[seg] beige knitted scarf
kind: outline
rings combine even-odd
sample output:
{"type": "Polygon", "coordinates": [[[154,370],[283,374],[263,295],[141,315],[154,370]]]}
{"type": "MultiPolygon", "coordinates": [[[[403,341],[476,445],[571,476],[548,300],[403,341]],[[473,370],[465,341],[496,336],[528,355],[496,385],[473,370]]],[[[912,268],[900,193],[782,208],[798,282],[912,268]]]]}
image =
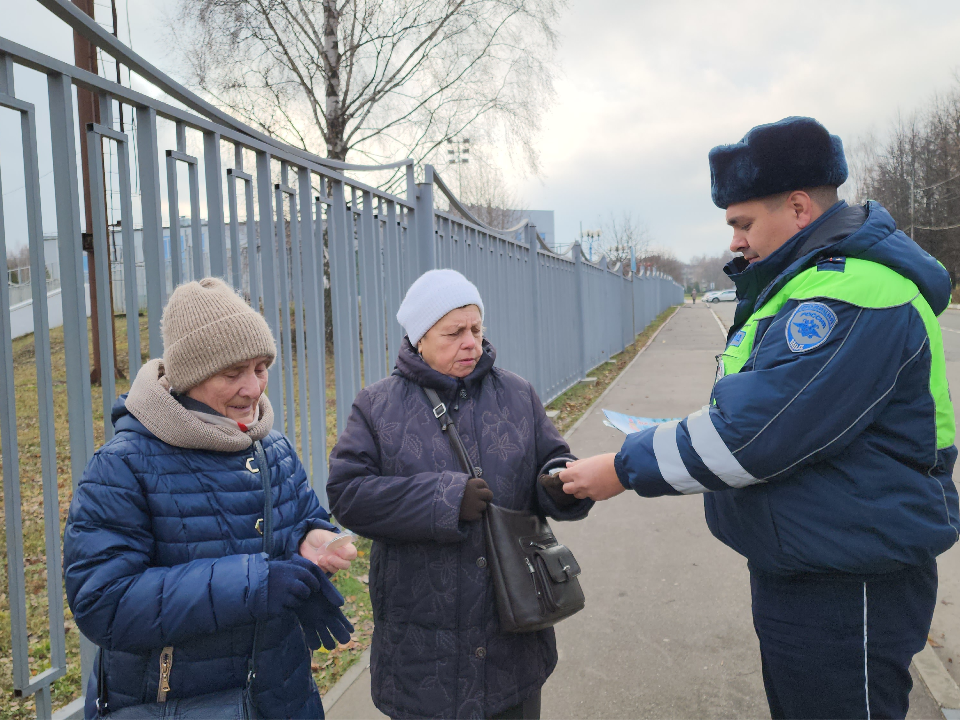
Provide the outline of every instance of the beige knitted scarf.
{"type": "Polygon", "coordinates": [[[259,399],[259,419],[242,432],[238,427],[232,428],[203,422],[179,403],[170,393],[170,383],[165,376],[162,359],[154,359],[144,364],[138,373],[125,401],[126,409],[160,440],[170,445],[182,448],[224,452],[235,452],[244,450],[267,435],[273,427],[274,414],[266,393],[259,399]]]}

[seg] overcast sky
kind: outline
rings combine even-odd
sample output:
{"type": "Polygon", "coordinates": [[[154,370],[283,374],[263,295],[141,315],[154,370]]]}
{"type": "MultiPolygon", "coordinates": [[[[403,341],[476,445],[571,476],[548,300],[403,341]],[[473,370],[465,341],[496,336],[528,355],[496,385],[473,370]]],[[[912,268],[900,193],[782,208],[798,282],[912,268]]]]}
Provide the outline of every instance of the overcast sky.
{"type": "MultiPolygon", "coordinates": [[[[685,261],[695,254],[719,252],[729,241],[722,214],[710,201],[707,153],[713,145],[738,141],[750,127],[791,115],[814,115],[849,145],[871,129],[882,134],[900,112],[909,113],[937,92],[951,88],[960,60],[960,3],[953,1],[818,2],[809,0],[799,5],[756,0],[645,2],[638,0],[573,0],[561,20],[560,75],[556,104],[545,111],[539,144],[544,176],[521,182],[518,192],[529,208],[556,210],[556,240],[566,243],[578,236],[581,221],[585,230],[596,227],[612,213],[632,212],[647,224],[655,241],[671,248],[685,261]]],[[[33,0],[0,0],[0,34],[72,63],[71,34],[33,0]]],[[[156,28],[172,0],[119,0],[121,39],[126,40],[127,6],[134,49],[165,69],[173,66],[156,28]]],[[[16,127],[0,117],[0,148],[5,198],[17,183],[3,136],[16,127]]]]}

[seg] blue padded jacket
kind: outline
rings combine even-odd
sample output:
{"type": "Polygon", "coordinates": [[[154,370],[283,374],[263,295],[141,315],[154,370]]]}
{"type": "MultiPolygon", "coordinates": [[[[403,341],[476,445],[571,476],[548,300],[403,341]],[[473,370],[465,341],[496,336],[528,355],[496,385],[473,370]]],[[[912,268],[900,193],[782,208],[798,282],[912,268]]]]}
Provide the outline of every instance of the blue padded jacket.
{"type": "Polygon", "coordinates": [[[958,494],[951,476],[957,453],[953,437],[953,411],[947,395],[941,332],[935,318],[949,303],[950,279],[944,267],[901,232],[885,209],[873,202],[862,208],[839,203],[766,259],[748,266],[739,258],[728,266],[740,300],[709,406],[681,420],[628,436],[615,462],[622,484],[644,496],[704,493],[707,524],[716,537],[747,558],[752,569],[778,574],[825,573],[875,575],[930,562],[959,539],[958,494]],[[902,297],[887,303],[881,296],[895,286],[902,297]],[[731,371],[727,358],[739,356],[731,371]]]}
{"type": "MultiPolygon", "coordinates": [[[[261,477],[246,468],[254,450],[226,453],[177,448],[159,440],[126,410],[122,395],[112,409],[116,435],[91,458],[72,501],[64,538],[64,566],[68,601],[80,630],[101,648],[96,663],[104,662],[111,709],[157,701],[161,648],[174,646],[168,699],[188,697],[244,686],[255,623],[254,613],[266,602],[268,566],[255,524],[263,514],[264,499],[261,477]]],[[[261,718],[323,718],[320,698],[311,674],[311,657],[295,614],[288,613],[265,622],[252,691],[261,718]]],[[[273,476],[274,558],[293,556],[306,532],[315,528],[333,529],[289,440],[274,430],[261,441],[273,476]]],[[[87,682],[86,718],[96,717],[96,671],[87,682]]]]}

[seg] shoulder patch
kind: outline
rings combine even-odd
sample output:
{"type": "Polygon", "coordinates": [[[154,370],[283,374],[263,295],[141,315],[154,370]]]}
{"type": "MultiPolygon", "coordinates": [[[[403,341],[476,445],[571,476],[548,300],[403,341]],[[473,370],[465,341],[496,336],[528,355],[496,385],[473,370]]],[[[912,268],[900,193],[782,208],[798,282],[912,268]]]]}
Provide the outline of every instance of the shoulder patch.
{"type": "Polygon", "coordinates": [[[792,313],[787,323],[785,331],[788,346],[793,353],[802,353],[815,349],[824,343],[837,323],[837,317],[830,307],[822,303],[814,302],[806,302],[799,305],[792,313]]]}
{"type": "Polygon", "coordinates": [[[739,347],[746,336],[744,331],[740,330],[731,338],[730,345],[732,347],[739,347]]]}

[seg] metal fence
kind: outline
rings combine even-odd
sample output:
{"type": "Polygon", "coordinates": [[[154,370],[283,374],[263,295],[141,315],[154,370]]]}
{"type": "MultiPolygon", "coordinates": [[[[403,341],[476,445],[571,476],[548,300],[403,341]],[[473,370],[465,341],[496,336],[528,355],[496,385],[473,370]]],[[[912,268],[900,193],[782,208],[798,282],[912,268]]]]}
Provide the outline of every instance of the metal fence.
{"type": "MultiPolygon", "coordinates": [[[[528,378],[547,401],[626,346],[664,308],[682,302],[682,288],[670,279],[648,270],[641,275],[584,260],[577,246],[568,257],[549,252],[528,222],[504,232],[486,226],[471,216],[429,165],[417,184],[410,159],[376,169],[333,162],[276,141],[230,118],[162,75],[65,0],[39,0],[44,6],[103,50],[180,103],[176,107],[0,38],[0,108],[20,114],[31,275],[45,277],[41,203],[55,202],[56,242],[63,302],[63,344],[66,396],[70,475],[74,488],[96,447],[81,243],[82,203],[77,163],[79,143],[87,143],[92,203],[92,238],[97,277],[105,288],[112,232],[119,228],[122,256],[116,267],[128,346],[127,363],[131,378],[140,367],[142,350],[154,358],[163,354],[159,317],[174,286],[209,272],[227,279],[261,309],[278,342],[278,356],[269,373],[268,390],[277,413],[276,424],[297,446],[314,488],[325,503],[326,457],[324,258],[327,252],[332,306],[337,428],[341,430],[357,391],[388,375],[403,335],[394,318],[405,290],[426,268],[455,267],[477,283],[487,307],[485,323],[502,365],[528,378]],[[39,72],[48,89],[49,147],[55,197],[41,196],[36,106],[16,97],[14,65],[39,72]],[[118,160],[119,214],[108,219],[101,149],[110,143],[118,160]],[[77,131],[74,89],[90,90],[99,101],[101,122],[77,131]],[[349,177],[344,173],[387,169],[406,179],[402,196],[349,177]],[[177,165],[187,166],[190,231],[170,241],[164,227],[181,227],[177,165]],[[136,140],[113,122],[120,106],[136,120],[136,140]],[[173,128],[169,148],[162,147],[161,123],[173,128]],[[188,155],[188,137],[197,140],[203,154],[188,155]],[[445,198],[449,211],[438,210],[435,193],[445,198]],[[139,199],[130,191],[133,176],[139,180],[139,199]],[[141,336],[138,312],[145,314],[146,334],[141,336]],[[202,177],[207,199],[201,205],[198,188],[202,177]],[[131,144],[137,142],[137,163],[132,162],[131,144]]],[[[14,695],[35,697],[38,718],[52,715],[51,684],[66,673],[54,384],[45,287],[32,284],[36,378],[38,445],[20,447],[8,285],[0,282],[0,431],[8,570],[6,594],[10,620],[14,695]],[[47,652],[40,652],[29,636],[25,572],[22,487],[42,487],[43,548],[41,566],[46,568],[47,652]],[[39,477],[20,476],[21,452],[40,453],[39,477]]],[[[112,350],[115,312],[108,292],[99,292],[93,311],[98,318],[104,442],[113,436],[109,410],[116,395],[112,350]]],[[[85,642],[80,646],[84,678],[90,670],[93,647],[85,642]]],[[[0,205],[0,258],[6,259],[3,213],[0,205]]],[[[60,714],[80,713],[79,700],[60,714]]]]}
{"type": "MultiPolygon", "coordinates": [[[[32,280],[29,266],[8,269],[8,287],[11,306],[15,306],[21,303],[30,301],[32,297],[32,280]]],[[[52,292],[61,286],[55,262],[52,266],[48,262],[46,269],[46,292],[52,292]]]]}

